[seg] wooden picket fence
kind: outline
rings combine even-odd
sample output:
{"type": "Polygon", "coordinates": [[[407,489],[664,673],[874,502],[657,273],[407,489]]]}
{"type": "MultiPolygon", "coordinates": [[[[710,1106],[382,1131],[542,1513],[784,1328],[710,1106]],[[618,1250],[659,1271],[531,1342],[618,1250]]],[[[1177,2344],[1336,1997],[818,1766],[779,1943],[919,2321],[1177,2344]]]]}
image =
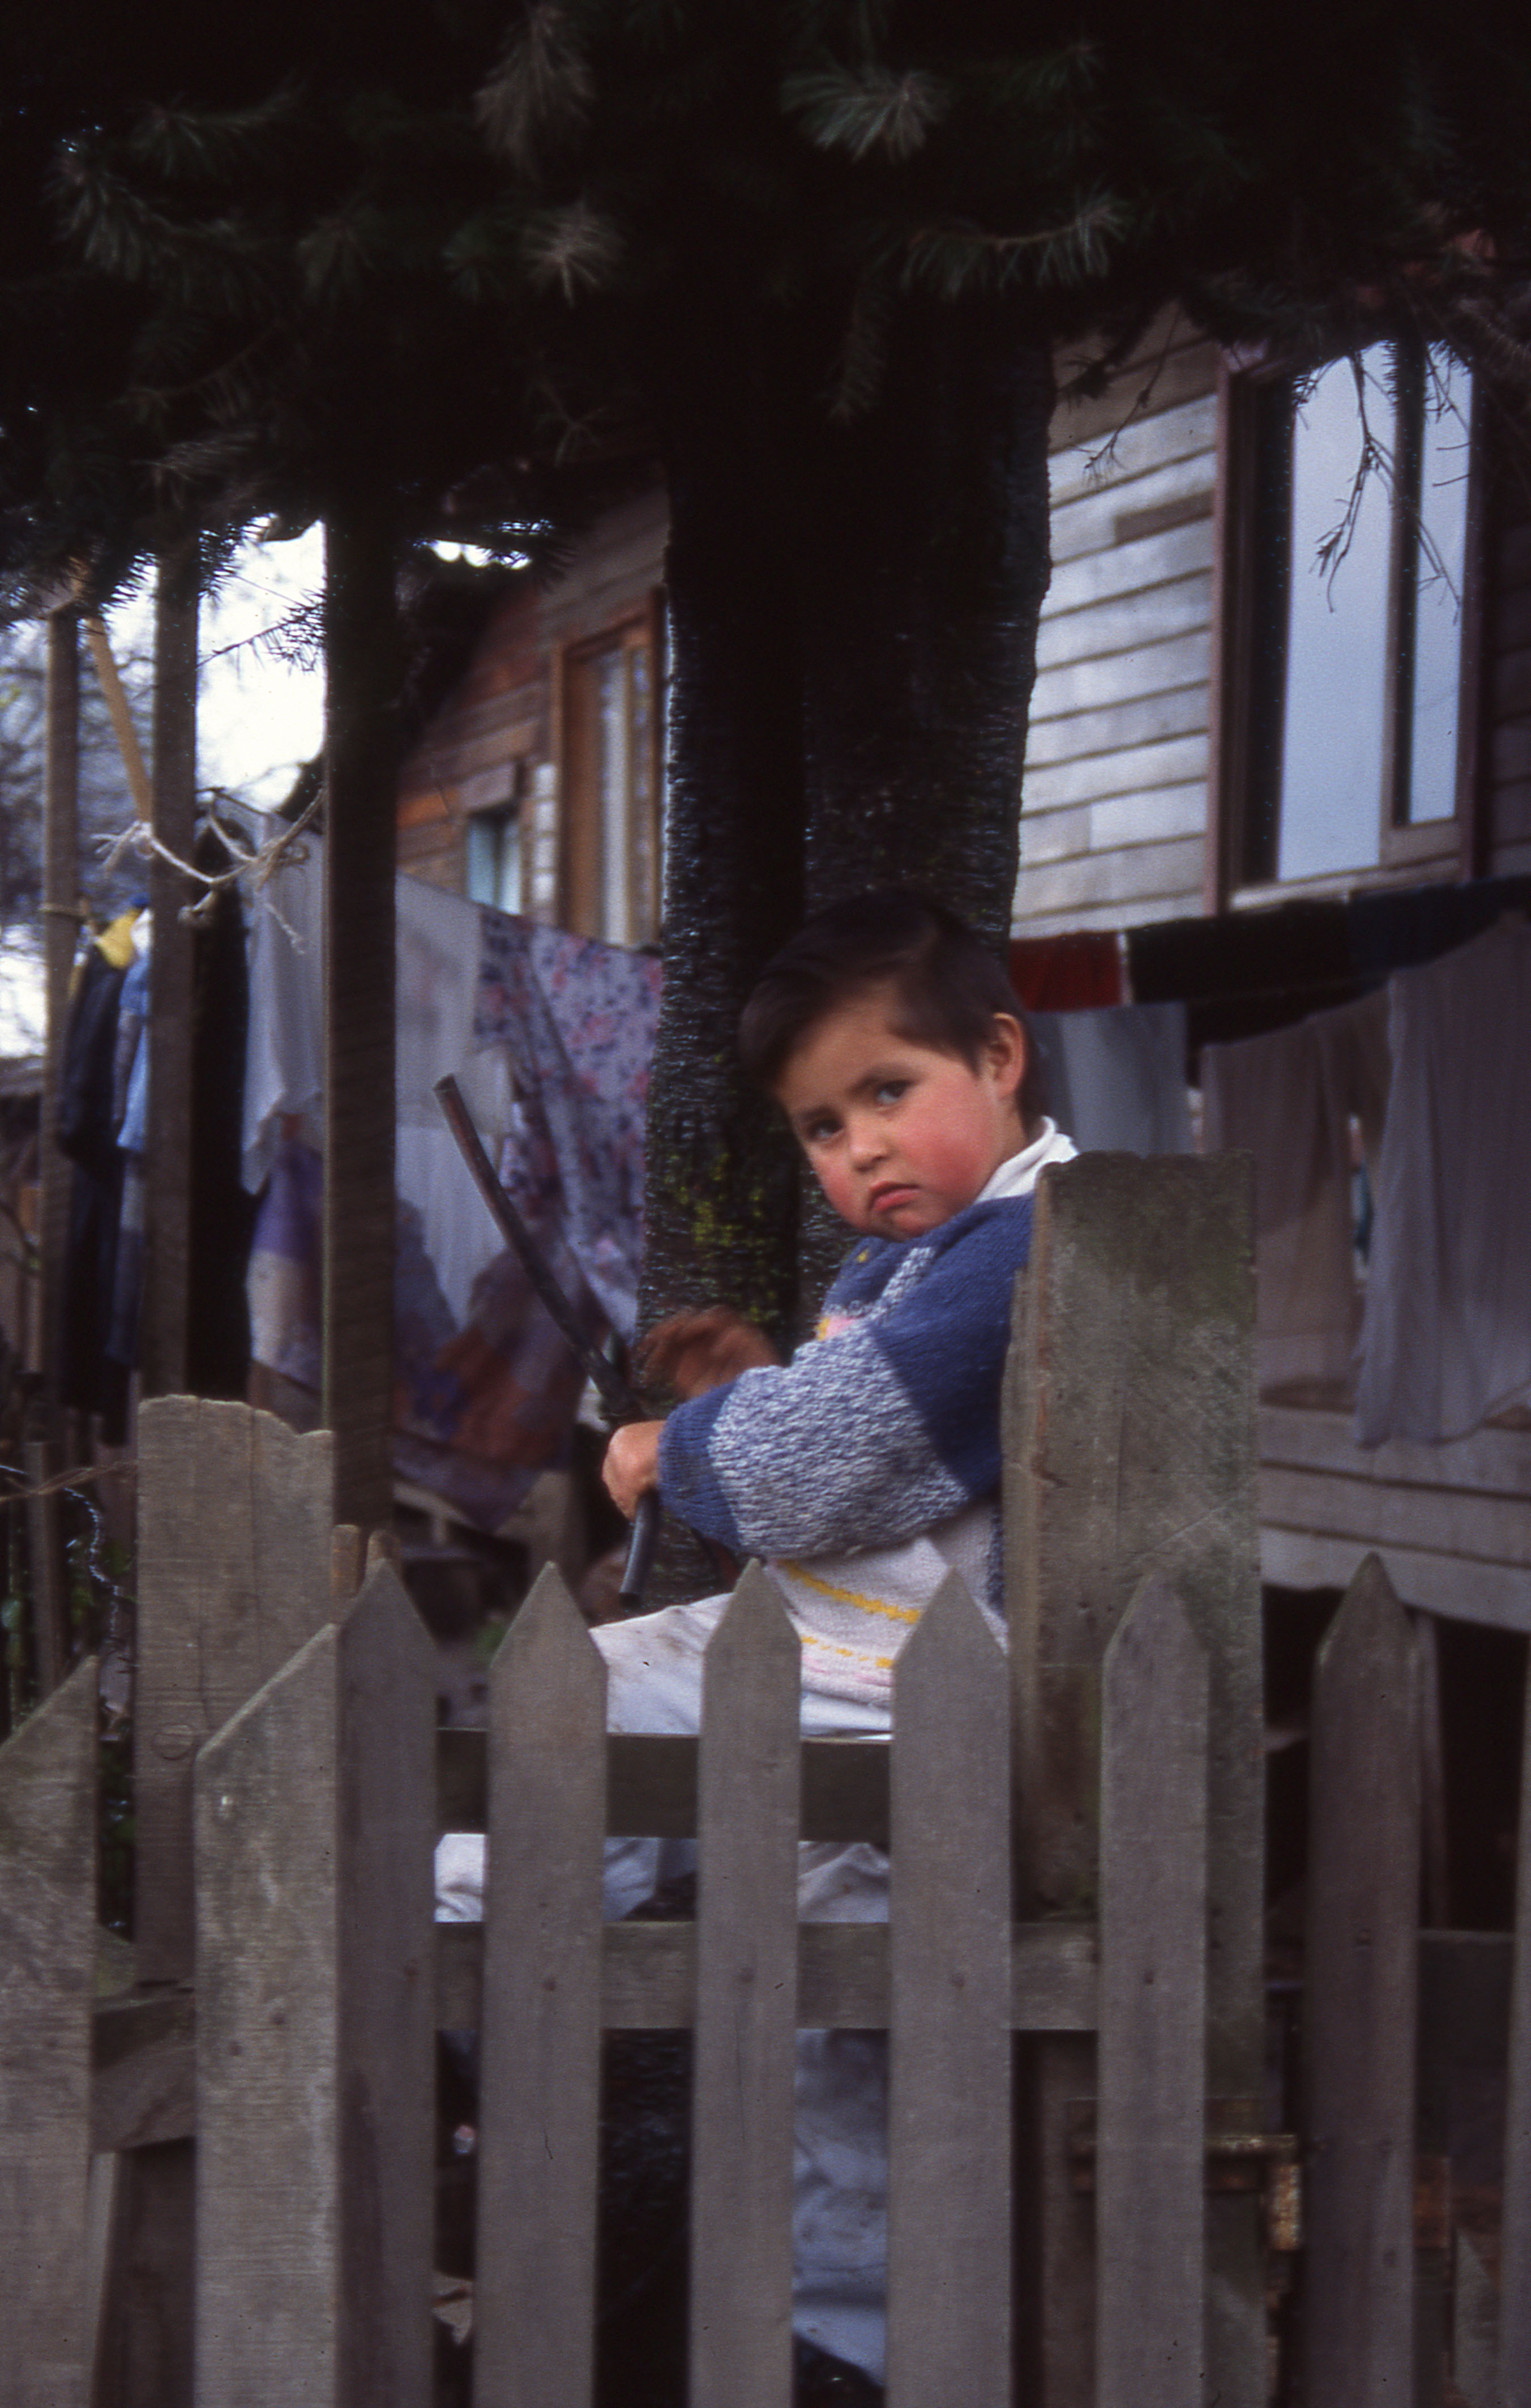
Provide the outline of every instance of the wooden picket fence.
{"type": "MultiPolygon", "coordinates": [[[[1266,2131],[1261,2092],[1260,1725],[1245,1197],[1237,1166],[1093,1158],[1044,1182],[1031,1273],[1021,1284],[1006,1440],[1010,1667],[959,1583],[947,1583],[898,1658],[892,1742],[801,1741],[797,1642],[768,1578],[746,1571],[708,1652],[700,1740],[607,1737],[602,1659],[555,1573],[544,1574],[494,1659],[486,1732],[436,1731],[433,1651],[390,1564],[328,1526],[329,1446],[238,1406],[161,1399],[142,1412],[137,1709],[138,1900],[132,1985],[96,1997],[93,1669],[82,1667],[0,1753],[0,2408],[425,2408],[431,2397],[434,2033],[482,2031],[474,2376],[478,2408],[579,2408],[593,2386],[601,2032],[694,2030],[690,2398],[695,2408],[789,2408],[794,2035],[800,2027],[888,2030],[891,2055],[888,2396],[895,2408],[1179,2408],[1266,2401],[1268,2278],[1300,2253],[1301,2395],[1310,2408],[1436,2408],[1452,2344],[1426,2346],[1444,2240],[1419,2233],[1415,2179],[1420,1809],[1412,1631],[1377,1565],[1363,1570],[1325,1642],[1315,1703],[1304,2131],[1266,2131]],[[695,1834],[701,1869],[695,1921],[601,1924],[605,1838],[695,1834]],[[889,1925],[798,1925],[796,1842],[862,1838],[890,1849],[889,1925]],[[441,1829],[487,1828],[491,1874],[483,1926],[435,1925],[431,1855],[441,1829]]],[[[1531,2060],[1531,1975],[1517,1962],[1502,2320],[1487,2281],[1458,2278],[1455,2348],[1471,2408],[1530,2401],[1531,2060]]]]}

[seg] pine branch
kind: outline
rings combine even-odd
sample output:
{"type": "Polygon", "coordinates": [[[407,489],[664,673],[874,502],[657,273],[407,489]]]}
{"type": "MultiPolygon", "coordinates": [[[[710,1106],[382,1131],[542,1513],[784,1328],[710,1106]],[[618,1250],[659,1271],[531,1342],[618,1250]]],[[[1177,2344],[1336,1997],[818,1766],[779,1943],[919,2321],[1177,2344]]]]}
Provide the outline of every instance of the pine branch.
{"type": "Polygon", "coordinates": [[[906,280],[951,300],[981,286],[1000,287],[1023,280],[1037,287],[1080,285],[1106,275],[1112,247],[1126,232],[1127,213],[1114,195],[1103,194],[1090,198],[1065,223],[1023,234],[1000,235],[961,223],[928,226],[908,237],[906,280]]]}
{"type": "Polygon", "coordinates": [[[901,72],[873,63],[858,70],[831,69],[791,76],[782,86],[782,106],[820,149],[846,149],[858,162],[876,150],[901,164],[923,147],[932,130],[951,109],[953,96],[948,84],[920,68],[901,72]]]}
{"type": "Polygon", "coordinates": [[[475,115],[491,150],[519,172],[535,173],[544,145],[575,134],[584,124],[594,97],[594,81],[567,7],[560,0],[534,0],[519,31],[511,38],[495,71],[476,95],[475,115]]]}
{"type": "Polygon", "coordinates": [[[522,236],[522,252],[531,282],[538,288],[559,288],[571,305],[582,291],[594,291],[608,282],[624,247],[617,226],[583,196],[565,207],[542,212],[528,222],[522,236]]]}

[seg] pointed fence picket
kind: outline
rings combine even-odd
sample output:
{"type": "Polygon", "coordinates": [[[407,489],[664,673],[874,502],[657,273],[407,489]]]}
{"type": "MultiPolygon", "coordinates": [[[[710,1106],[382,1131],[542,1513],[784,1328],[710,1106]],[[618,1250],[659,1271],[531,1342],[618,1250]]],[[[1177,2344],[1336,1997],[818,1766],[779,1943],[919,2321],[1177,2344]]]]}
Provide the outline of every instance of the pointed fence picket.
{"type": "Polygon", "coordinates": [[[693,2400],[742,2408],[789,2408],[791,2389],[793,2107],[797,1995],[798,1730],[801,1647],[775,1585],[752,1565],[737,1587],[706,1651],[698,1774],[698,1885],[691,2265],[691,2383],[693,2400]]]}
{"type": "Polygon", "coordinates": [[[1104,1670],[1101,1813],[1101,1984],[1096,2163],[1098,2279],[1096,2359],[1098,2408],[1191,2408],[1203,2398],[1205,2211],[1206,1898],[1209,1702],[1208,1660],[1174,1585],[1157,1575],[1146,1580],[1107,1650],[1104,1670]]]}
{"type": "Polygon", "coordinates": [[[475,2397],[486,2408],[557,2408],[590,2397],[594,2360],[596,2176],[601,2018],[601,1855],[605,1820],[605,1666],[559,1574],[545,1570],[498,1652],[490,1680],[489,1842],[485,1975],[479,2168],[475,2397]]]}
{"type": "Polygon", "coordinates": [[[1417,1680],[1412,1632],[1378,1557],[1365,1561],[1321,1647],[1313,1698],[1307,1983],[1308,2243],[1304,2329],[1308,2408],[1393,2408],[1412,2399],[1417,1946],[1421,1835],[1417,1680]]]}
{"type": "Polygon", "coordinates": [[[962,1583],[949,1575],[896,1660],[892,1767],[891,2002],[888,2394],[892,2408],[961,2408],[1009,2399],[1011,1979],[1009,1818],[994,1807],[1009,1797],[1009,1698],[1004,1656],[962,1583]]]}

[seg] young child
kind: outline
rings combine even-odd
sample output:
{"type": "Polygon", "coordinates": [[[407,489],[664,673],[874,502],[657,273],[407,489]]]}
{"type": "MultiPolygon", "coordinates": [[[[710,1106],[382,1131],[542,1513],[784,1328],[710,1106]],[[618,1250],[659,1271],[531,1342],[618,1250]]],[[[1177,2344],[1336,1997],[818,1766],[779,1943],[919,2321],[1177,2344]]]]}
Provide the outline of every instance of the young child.
{"type": "MultiPolygon", "coordinates": [[[[1070,1158],[1075,1149],[1036,1109],[1026,1039],[1006,977],[989,951],[949,912],[901,892],[842,903],[816,916],[768,967],[744,1013],[740,1048],[748,1069],[779,1101],[831,1205],[861,1238],[829,1291],[815,1339],[780,1365],[758,1332],[726,1312],[675,1316],[652,1334],[646,1365],[688,1398],[665,1422],[635,1423],[616,1431],[606,1456],[606,1484],[625,1513],[655,1484],[672,1514],[738,1555],[765,1558],[804,1641],[804,1729],[886,1729],[894,1660],[921,1611],[951,1569],[998,1623],[999,1400],[1014,1275],[1028,1258],[1032,1191],[1043,1164],[1070,1158]]],[[[714,1598],[598,1631],[609,1670],[613,1728],[694,1728],[701,1651],[725,1600],[714,1598]]]]}

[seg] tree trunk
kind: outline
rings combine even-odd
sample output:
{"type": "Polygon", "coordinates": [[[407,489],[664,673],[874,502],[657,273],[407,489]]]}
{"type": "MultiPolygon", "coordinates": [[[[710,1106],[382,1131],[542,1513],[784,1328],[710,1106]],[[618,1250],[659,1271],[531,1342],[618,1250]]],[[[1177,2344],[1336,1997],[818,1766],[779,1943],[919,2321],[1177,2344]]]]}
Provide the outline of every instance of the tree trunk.
{"type": "Polygon", "coordinates": [[[392,529],[360,512],[328,524],[326,555],[325,1082],[322,1340],[323,1423],[336,1433],[336,1518],[370,1529],[391,1520],[395,1223],[394,1182],[394,814],[398,634],[392,529]]]}
{"type": "Polygon", "coordinates": [[[801,917],[803,846],[800,671],[791,587],[790,500],[780,447],[780,414],[769,406],[758,351],[741,336],[726,368],[678,401],[667,429],[670,528],[666,562],[670,618],[669,744],[665,911],[665,986],[648,1114],[647,1233],[641,1318],[726,1298],[780,1336],[792,1304],[796,1205],[794,1152],[766,1103],[745,1086],[736,1052],[738,1013],[760,969],[801,917]]]}
{"type": "Polygon", "coordinates": [[[808,820],[806,890],[809,909],[879,885],[903,882],[929,891],[1001,945],[1008,939],[1017,869],[1021,778],[1039,611],[1050,578],[1047,443],[1054,393],[1051,351],[1005,298],[909,308],[895,327],[880,399],[868,413],[842,428],[823,423],[812,445],[801,567],[808,820]]]}
{"type": "Polygon", "coordinates": [[[801,1210],[791,1148],[770,1108],[743,1088],[735,1053],[738,1015],[755,975],[806,908],[886,882],[926,887],[1002,946],[1008,935],[1017,867],[1021,774],[1039,612],[1049,580],[1047,443],[1054,392],[1050,351],[1007,301],[910,308],[894,335],[882,394],[873,409],[841,428],[826,423],[822,392],[773,390],[756,352],[743,343],[688,347],[730,367],[669,422],[671,676],[665,996],[650,1109],[644,1320],[677,1305],[729,1300],[781,1335],[805,1326],[846,1236],[806,1188],[801,1210]]]}

